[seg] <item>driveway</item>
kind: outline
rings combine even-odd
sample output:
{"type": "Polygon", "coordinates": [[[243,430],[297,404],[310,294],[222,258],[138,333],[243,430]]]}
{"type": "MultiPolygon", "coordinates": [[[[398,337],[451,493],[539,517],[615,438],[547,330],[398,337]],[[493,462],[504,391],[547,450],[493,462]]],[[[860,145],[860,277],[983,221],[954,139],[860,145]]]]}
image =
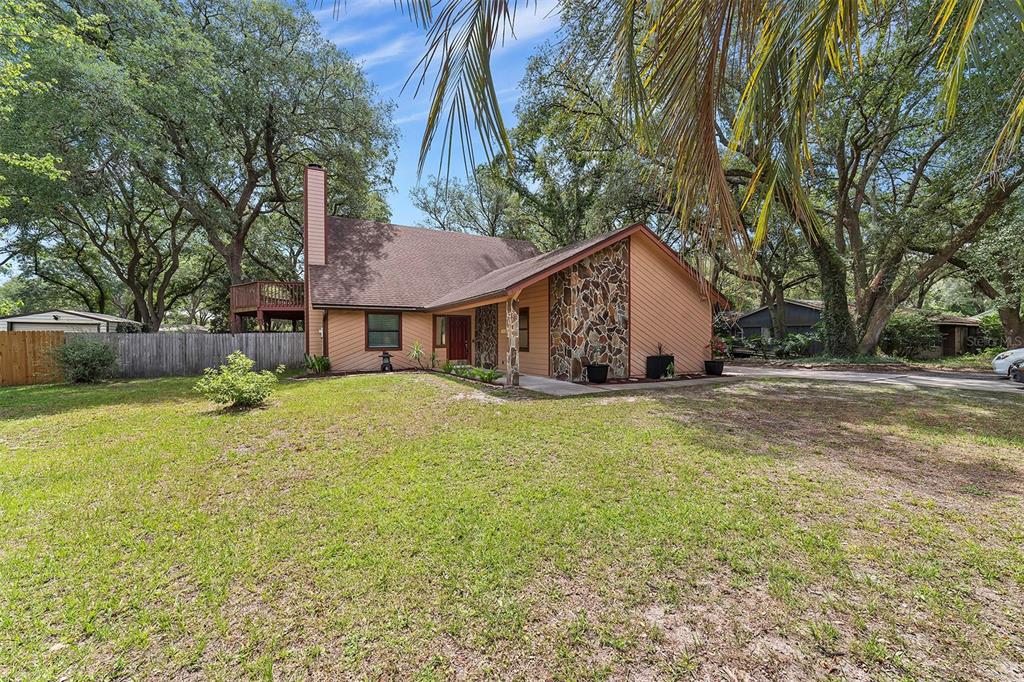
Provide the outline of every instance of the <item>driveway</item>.
{"type": "Polygon", "coordinates": [[[1000,378],[993,373],[975,372],[966,373],[926,371],[904,373],[888,371],[837,371],[822,369],[796,368],[777,368],[727,365],[726,374],[746,378],[793,378],[860,383],[894,384],[914,387],[995,392],[1024,396],[1024,385],[1000,378]]]}
{"type": "Polygon", "coordinates": [[[894,384],[919,388],[946,389],[993,392],[1024,396],[1024,385],[999,378],[993,373],[974,372],[968,373],[925,371],[904,373],[888,371],[847,371],[801,368],[779,368],[727,365],[725,376],[705,378],[674,382],[610,384],[599,385],[589,384],[577,384],[545,377],[526,375],[521,376],[521,388],[557,397],[603,393],[611,391],[634,391],[682,389],[710,384],[762,378],[790,378],[858,383],[894,384]]]}

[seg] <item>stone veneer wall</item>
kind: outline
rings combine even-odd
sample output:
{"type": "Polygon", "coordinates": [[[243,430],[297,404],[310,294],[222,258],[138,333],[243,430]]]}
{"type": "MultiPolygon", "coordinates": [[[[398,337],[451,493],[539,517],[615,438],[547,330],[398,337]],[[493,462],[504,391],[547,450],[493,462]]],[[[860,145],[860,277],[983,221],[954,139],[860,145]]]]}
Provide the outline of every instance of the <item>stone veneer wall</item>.
{"type": "Polygon", "coordinates": [[[475,325],[474,356],[476,365],[491,368],[496,367],[498,363],[497,353],[498,345],[498,308],[497,304],[475,307],[475,325]]]}
{"type": "Polygon", "coordinates": [[[609,377],[624,378],[628,377],[629,334],[629,239],[623,239],[550,277],[550,311],[551,339],[550,352],[552,376],[565,380],[580,380],[583,374],[583,357],[593,363],[609,363],[609,377]]]}

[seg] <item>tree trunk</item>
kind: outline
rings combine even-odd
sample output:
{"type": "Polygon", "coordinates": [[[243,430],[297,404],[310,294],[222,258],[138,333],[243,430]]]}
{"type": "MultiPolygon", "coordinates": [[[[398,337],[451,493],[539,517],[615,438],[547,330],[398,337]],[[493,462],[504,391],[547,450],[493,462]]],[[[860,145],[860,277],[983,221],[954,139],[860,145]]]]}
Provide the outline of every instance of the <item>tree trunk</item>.
{"type": "Polygon", "coordinates": [[[844,357],[852,355],[855,349],[855,336],[853,322],[849,309],[847,291],[847,273],[845,264],[832,245],[826,243],[823,239],[808,235],[807,242],[816,262],[820,279],[823,303],[822,322],[822,341],[825,354],[836,357],[844,357]]]}
{"type": "Polygon", "coordinates": [[[1003,326],[1004,338],[1007,348],[1017,348],[1024,347],[1024,320],[1021,315],[1020,309],[1009,306],[998,308],[998,313],[1003,326]]]}
{"type": "Polygon", "coordinates": [[[785,291],[782,282],[775,282],[772,286],[771,316],[773,329],[772,333],[776,341],[783,339],[787,333],[786,320],[785,291]]]}
{"type": "Polygon", "coordinates": [[[225,260],[230,278],[230,284],[235,285],[244,283],[243,267],[242,268],[244,247],[243,243],[236,241],[231,241],[221,253],[225,260]]]}
{"type": "Polygon", "coordinates": [[[896,307],[889,305],[888,298],[885,302],[880,301],[875,304],[867,318],[863,328],[863,333],[857,345],[856,351],[857,355],[870,355],[875,353],[882,334],[896,307]]]}

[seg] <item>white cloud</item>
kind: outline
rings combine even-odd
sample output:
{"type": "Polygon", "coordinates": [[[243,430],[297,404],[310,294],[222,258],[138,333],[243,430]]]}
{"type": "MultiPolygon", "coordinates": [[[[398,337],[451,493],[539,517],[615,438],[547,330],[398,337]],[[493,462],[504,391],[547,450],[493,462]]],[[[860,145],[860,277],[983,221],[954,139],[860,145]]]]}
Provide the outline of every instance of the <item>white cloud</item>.
{"type": "Polygon", "coordinates": [[[393,123],[400,126],[406,124],[426,120],[428,115],[428,109],[424,109],[419,111],[403,116],[397,118],[393,120],[393,123]]]}
{"type": "Polygon", "coordinates": [[[345,47],[373,41],[397,30],[394,25],[382,24],[372,28],[356,27],[358,28],[348,29],[340,27],[327,33],[328,39],[339,47],[345,47]]]}
{"type": "Polygon", "coordinates": [[[355,59],[363,64],[367,68],[403,59],[417,53],[423,49],[423,37],[413,33],[406,33],[368,52],[356,55],[355,59]]]}

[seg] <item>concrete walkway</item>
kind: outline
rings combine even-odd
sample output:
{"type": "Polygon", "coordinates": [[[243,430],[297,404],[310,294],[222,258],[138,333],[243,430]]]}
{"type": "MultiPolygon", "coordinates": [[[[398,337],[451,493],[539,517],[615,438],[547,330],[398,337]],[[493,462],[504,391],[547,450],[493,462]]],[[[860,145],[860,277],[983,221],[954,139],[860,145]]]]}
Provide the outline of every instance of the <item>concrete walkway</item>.
{"type": "Polygon", "coordinates": [[[1024,396],[1024,385],[999,378],[995,374],[942,372],[900,373],[876,371],[835,371],[822,369],[727,366],[725,376],[665,382],[608,384],[577,384],[546,377],[527,375],[521,375],[520,386],[525,389],[552,396],[561,397],[597,394],[620,391],[638,391],[679,389],[762,378],[790,378],[857,383],[871,383],[899,385],[921,388],[947,389],[991,392],[1024,396]]]}
{"type": "Polygon", "coordinates": [[[741,380],[741,377],[732,376],[712,377],[673,381],[643,383],[583,384],[572,383],[547,377],[528,375],[520,375],[520,386],[525,389],[544,394],[559,397],[599,394],[611,392],[677,389],[683,389],[711,384],[727,383],[741,380]]]}

